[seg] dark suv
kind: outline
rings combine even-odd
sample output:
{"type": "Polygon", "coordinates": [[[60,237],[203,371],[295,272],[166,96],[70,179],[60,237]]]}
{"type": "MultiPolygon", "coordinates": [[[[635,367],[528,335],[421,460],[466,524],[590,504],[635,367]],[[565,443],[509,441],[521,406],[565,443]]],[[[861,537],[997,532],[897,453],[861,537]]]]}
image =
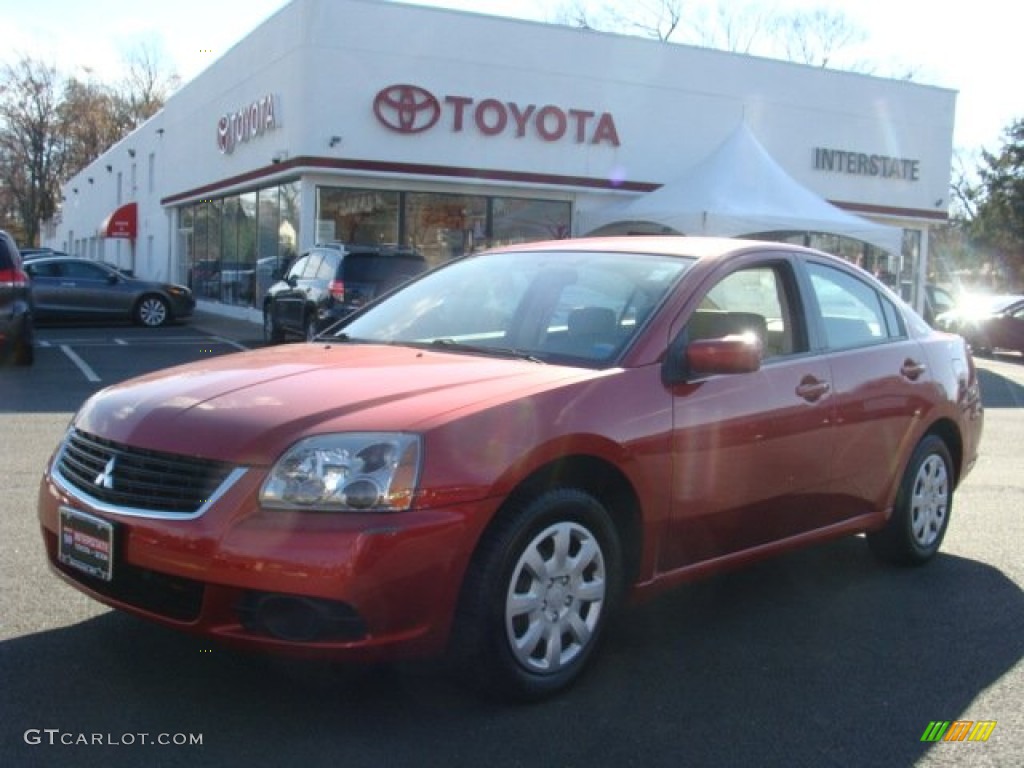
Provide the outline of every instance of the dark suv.
{"type": "Polygon", "coordinates": [[[31,292],[29,280],[23,268],[18,248],[8,233],[0,230],[0,364],[32,365],[34,356],[31,292]]]}
{"type": "Polygon", "coordinates": [[[317,246],[297,258],[289,267],[283,277],[269,288],[263,303],[264,336],[267,341],[282,341],[288,333],[311,339],[321,330],[389,290],[427,270],[427,263],[424,257],[413,249],[375,245],[326,244],[317,246]]]}

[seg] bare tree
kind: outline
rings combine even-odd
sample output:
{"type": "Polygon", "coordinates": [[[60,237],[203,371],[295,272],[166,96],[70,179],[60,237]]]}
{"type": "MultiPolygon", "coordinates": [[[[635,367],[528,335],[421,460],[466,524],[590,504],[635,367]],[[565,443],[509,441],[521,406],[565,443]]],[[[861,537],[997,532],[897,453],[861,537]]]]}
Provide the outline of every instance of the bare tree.
{"type": "Polygon", "coordinates": [[[978,156],[972,152],[968,157],[962,151],[954,152],[950,192],[951,198],[951,214],[954,219],[959,221],[970,220],[974,218],[977,212],[980,190],[976,182],[977,171],[968,168],[968,162],[978,165],[978,156]]]}
{"type": "Polygon", "coordinates": [[[58,107],[60,96],[56,68],[25,56],[14,64],[6,65],[0,83],[0,182],[14,212],[25,243],[36,243],[40,222],[53,216],[56,210],[63,169],[65,142],[62,134],[58,107]]]}
{"type": "MultiPolygon", "coordinates": [[[[739,53],[754,54],[822,67],[835,66],[836,57],[867,39],[866,33],[841,12],[824,8],[782,13],[760,2],[720,2],[709,7],[679,0],[607,0],[601,4],[578,0],[568,0],[559,7],[554,22],[582,28],[639,35],[654,39],[700,46],[739,53]]],[[[843,68],[862,72],[864,65],[857,62],[848,62],[843,68]]]]}
{"type": "Polygon", "coordinates": [[[682,0],[633,0],[633,4],[627,4],[628,11],[613,10],[613,17],[616,23],[645,37],[663,41],[670,40],[678,28],[684,12],[682,0]]]}
{"type": "Polygon", "coordinates": [[[843,12],[824,8],[819,8],[806,11],[799,11],[777,17],[773,27],[787,60],[819,67],[830,67],[836,54],[866,40],[867,36],[863,30],[854,25],[843,12]]]}
{"type": "Polygon", "coordinates": [[[172,71],[165,69],[162,58],[155,46],[143,43],[126,58],[126,75],[120,87],[116,89],[119,104],[121,108],[125,134],[135,129],[161,109],[169,95],[180,86],[180,78],[172,71]]]}
{"type": "Polygon", "coordinates": [[[756,52],[758,45],[770,31],[773,19],[772,12],[760,4],[746,3],[739,5],[734,3],[727,6],[723,4],[714,6],[710,13],[703,9],[696,12],[688,24],[688,36],[692,43],[699,46],[737,53],[750,54],[756,52]]]}
{"type": "Polygon", "coordinates": [[[677,30],[682,19],[684,5],[682,0],[633,0],[629,4],[610,1],[599,4],[588,3],[583,0],[570,0],[561,5],[554,14],[555,23],[586,29],[637,35],[667,42],[677,30]]]}
{"type": "Polygon", "coordinates": [[[71,78],[65,85],[62,100],[58,108],[60,119],[60,127],[66,146],[64,173],[65,178],[69,178],[84,168],[124,135],[127,128],[126,121],[118,116],[118,98],[110,87],[91,79],[91,73],[86,71],[87,80],[71,78]]]}

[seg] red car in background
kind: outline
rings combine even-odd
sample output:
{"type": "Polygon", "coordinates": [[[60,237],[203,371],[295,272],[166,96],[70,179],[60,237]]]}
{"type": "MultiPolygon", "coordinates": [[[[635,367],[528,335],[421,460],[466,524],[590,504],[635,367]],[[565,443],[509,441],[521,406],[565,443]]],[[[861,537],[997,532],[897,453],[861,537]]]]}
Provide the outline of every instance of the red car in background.
{"type": "Polygon", "coordinates": [[[962,335],[976,353],[990,353],[998,349],[1024,353],[1024,295],[982,295],[968,298],[962,306],[938,316],[937,325],[942,329],[962,335]]]}
{"type": "Polygon", "coordinates": [[[315,341],[223,356],[114,385],[89,399],[75,417],[41,480],[39,513],[46,553],[57,575],[97,600],[163,624],[247,648],[364,661],[446,652],[465,679],[506,696],[534,700],[571,685],[590,661],[617,606],[691,578],[836,537],[865,533],[871,551],[884,561],[921,565],[936,555],[949,524],[955,490],[976,461],[983,420],[977,377],[964,339],[934,330],[869,274],[827,254],[788,245],[736,240],[634,237],[534,243],[469,255],[428,272],[344,320],[315,341]]]}

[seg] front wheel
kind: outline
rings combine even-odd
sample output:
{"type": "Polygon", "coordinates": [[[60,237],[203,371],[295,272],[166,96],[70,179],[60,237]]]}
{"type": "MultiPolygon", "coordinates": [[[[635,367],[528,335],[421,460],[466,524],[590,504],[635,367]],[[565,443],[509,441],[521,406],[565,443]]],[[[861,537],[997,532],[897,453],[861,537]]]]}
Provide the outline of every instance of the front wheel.
{"type": "Polygon", "coordinates": [[[578,678],[600,642],[606,624],[620,592],[621,566],[620,544],[610,517],[599,500],[577,489],[557,489],[544,492],[525,503],[508,505],[485,535],[467,573],[457,617],[452,659],[458,673],[476,686],[507,699],[536,700],[561,691],[578,678]]]}
{"type": "Polygon", "coordinates": [[[264,307],[263,316],[263,333],[264,341],[270,343],[275,343],[283,341],[285,335],[278,325],[273,315],[272,307],[268,305],[264,307]]]}
{"type": "Polygon", "coordinates": [[[304,337],[307,342],[313,342],[316,338],[318,332],[316,318],[314,315],[307,315],[304,325],[304,337]]]}
{"type": "Polygon", "coordinates": [[[918,565],[927,562],[938,552],[948,526],[953,496],[953,474],[952,461],[945,441],[934,435],[927,435],[916,447],[909,461],[897,493],[893,514],[885,528],[867,535],[868,545],[875,556],[884,561],[904,565],[918,565]]]}
{"type": "Polygon", "coordinates": [[[157,295],[149,295],[141,298],[136,306],[134,319],[138,324],[148,327],[159,327],[169,322],[171,316],[169,304],[165,299],[157,295]]]}

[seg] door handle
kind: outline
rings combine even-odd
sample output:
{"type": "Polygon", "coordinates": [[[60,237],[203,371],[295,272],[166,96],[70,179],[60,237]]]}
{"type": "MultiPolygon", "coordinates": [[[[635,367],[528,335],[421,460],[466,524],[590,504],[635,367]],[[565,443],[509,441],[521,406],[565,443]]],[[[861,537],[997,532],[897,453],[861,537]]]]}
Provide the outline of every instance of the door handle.
{"type": "Polygon", "coordinates": [[[819,380],[812,376],[808,375],[803,378],[796,388],[795,392],[801,398],[809,402],[815,402],[828,393],[830,389],[828,382],[819,380]]]}
{"type": "Polygon", "coordinates": [[[908,357],[902,365],[900,369],[900,374],[911,381],[915,381],[926,371],[927,366],[908,357]]]}

